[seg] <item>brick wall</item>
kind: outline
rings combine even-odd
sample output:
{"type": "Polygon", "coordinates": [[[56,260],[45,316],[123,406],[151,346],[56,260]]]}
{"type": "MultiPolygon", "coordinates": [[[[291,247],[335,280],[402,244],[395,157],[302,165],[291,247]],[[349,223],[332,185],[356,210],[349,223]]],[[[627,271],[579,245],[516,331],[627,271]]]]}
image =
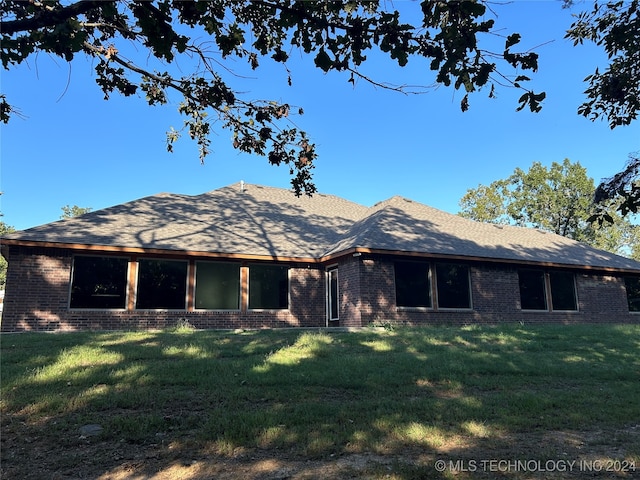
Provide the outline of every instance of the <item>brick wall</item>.
{"type": "MultiPolygon", "coordinates": [[[[356,262],[350,262],[349,269],[358,268],[360,272],[358,286],[362,305],[357,319],[350,319],[350,326],[358,322],[362,326],[386,322],[409,325],[464,325],[477,323],[490,324],[521,322],[526,324],[573,323],[640,323],[640,314],[629,313],[623,277],[593,273],[580,273],[575,275],[578,310],[570,312],[523,311],[520,307],[520,301],[517,268],[507,265],[475,263],[470,265],[472,310],[413,309],[396,307],[393,260],[383,257],[361,258],[356,262]]],[[[343,296],[349,297],[349,292],[343,292],[343,296]]],[[[350,277],[356,276],[350,272],[350,277]]]]}
{"type": "Polygon", "coordinates": [[[41,331],[91,329],[107,330],[114,329],[149,329],[170,327],[185,321],[197,328],[259,328],[296,327],[318,327],[326,325],[325,314],[324,270],[303,265],[292,266],[289,271],[290,285],[290,306],[289,310],[241,311],[174,311],[72,310],[68,308],[71,275],[72,255],[71,250],[29,248],[11,246],[9,250],[7,281],[4,306],[0,328],[3,332],[16,331],[41,331]]]}
{"type": "MultiPolygon", "coordinates": [[[[263,311],[148,311],[72,310],[68,308],[72,259],[71,250],[30,248],[13,246],[8,249],[9,263],[2,321],[0,325],[2,331],[100,329],[141,329],[170,327],[185,321],[197,328],[243,328],[318,327],[326,325],[326,283],[324,266],[308,265],[292,265],[289,272],[290,286],[289,310],[263,311]]],[[[401,309],[396,307],[393,259],[376,256],[354,256],[348,255],[338,261],[340,310],[340,326],[361,326],[389,322],[408,325],[469,324],[477,323],[496,324],[503,322],[544,323],[640,323],[640,315],[628,312],[624,280],[621,276],[586,273],[575,274],[578,300],[578,312],[541,312],[521,311],[517,269],[508,265],[470,263],[472,310],[401,309]]]]}

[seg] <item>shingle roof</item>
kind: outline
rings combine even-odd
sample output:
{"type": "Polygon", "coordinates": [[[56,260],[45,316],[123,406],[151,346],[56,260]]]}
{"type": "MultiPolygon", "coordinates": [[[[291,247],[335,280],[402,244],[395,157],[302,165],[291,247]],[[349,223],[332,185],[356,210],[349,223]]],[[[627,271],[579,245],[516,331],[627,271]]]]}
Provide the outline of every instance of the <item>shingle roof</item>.
{"type": "Polygon", "coordinates": [[[297,197],[289,190],[245,184],[242,190],[239,183],[196,196],[159,194],[69,219],[55,222],[7,235],[8,243],[33,242],[73,245],[89,245],[130,249],[162,250],[279,258],[320,259],[359,249],[518,262],[533,262],[584,267],[640,271],[640,263],[587,246],[564,237],[534,229],[486,224],[462,218],[401,197],[393,197],[370,208],[332,195],[316,194],[312,197],[297,197]]]}
{"type": "Polygon", "coordinates": [[[90,213],[74,218],[51,223],[8,235],[7,239],[80,245],[97,245],[114,247],[171,250],[256,256],[314,258],[320,257],[329,245],[334,244],[353,222],[365,214],[367,208],[332,195],[317,194],[312,197],[296,197],[292,192],[282,189],[245,184],[242,191],[239,183],[196,196],[169,194],[159,194],[90,213]]]}
{"type": "Polygon", "coordinates": [[[409,253],[422,252],[434,255],[491,259],[504,261],[531,262],[565,265],[640,270],[640,263],[624,257],[600,250],[562,236],[536,229],[483,223],[463,218],[408,199],[396,196],[375,205],[358,221],[328,253],[333,253],[357,247],[369,247],[381,250],[389,250],[409,253]]]}

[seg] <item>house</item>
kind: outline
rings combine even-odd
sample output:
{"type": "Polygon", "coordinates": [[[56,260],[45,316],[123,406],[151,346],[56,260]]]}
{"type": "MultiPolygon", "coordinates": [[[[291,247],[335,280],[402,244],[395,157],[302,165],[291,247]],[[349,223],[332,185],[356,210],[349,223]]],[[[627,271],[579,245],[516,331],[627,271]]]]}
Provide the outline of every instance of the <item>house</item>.
{"type": "Polygon", "coordinates": [[[159,194],[76,217],[8,234],[2,240],[2,253],[9,262],[1,331],[163,328],[185,321],[198,328],[230,328],[364,326],[382,321],[416,325],[522,322],[533,323],[640,322],[640,263],[537,229],[479,223],[397,196],[369,208],[332,195],[296,196],[289,190],[239,183],[198,195],[159,194]]]}

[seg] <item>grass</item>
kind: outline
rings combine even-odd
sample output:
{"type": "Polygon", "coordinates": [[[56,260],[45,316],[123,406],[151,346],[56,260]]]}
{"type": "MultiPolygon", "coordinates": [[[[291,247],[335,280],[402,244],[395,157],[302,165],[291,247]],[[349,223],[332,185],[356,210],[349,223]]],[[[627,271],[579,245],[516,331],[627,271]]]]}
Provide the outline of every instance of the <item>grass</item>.
{"type": "MultiPolygon", "coordinates": [[[[70,468],[63,452],[77,448],[79,427],[99,423],[104,429],[97,442],[135,446],[165,446],[199,455],[232,456],[241,451],[285,452],[290,457],[319,460],[348,454],[407,455],[453,455],[466,459],[501,451],[510,458],[557,458],[553,445],[508,450],[514,438],[529,436],[539,439],[549,432],[619,432],[620,445],[607,445],[608,450],[626,445],[621,458],[640,463],[640,442],[634,429],[640,418],[640,326],[551,326],[529,327],[520,326],[367,330],[354,333],[297,330],[229,332],[178,330],[155,332],[141,332],[2,335],[1,340],[1,402],[3,436],[37,436],[56,445],[57,459],[47,459],[60,471],[70,468]]],[[[418,466],[386,466],[380,477],[396,471],[393,478],[447,478],[447,472],[429,477],[418,466]]],[[[4,468],[18,468],[19,454],[14,458],[2,448],[4,468]]],[[[118,464],[111,458],[102,468],[104,472],[118,464]]],[[[28,479],[29,464],[16,471],[28,479]]],[[[375,468],[369,478],[378,478],[375,468]]]]}

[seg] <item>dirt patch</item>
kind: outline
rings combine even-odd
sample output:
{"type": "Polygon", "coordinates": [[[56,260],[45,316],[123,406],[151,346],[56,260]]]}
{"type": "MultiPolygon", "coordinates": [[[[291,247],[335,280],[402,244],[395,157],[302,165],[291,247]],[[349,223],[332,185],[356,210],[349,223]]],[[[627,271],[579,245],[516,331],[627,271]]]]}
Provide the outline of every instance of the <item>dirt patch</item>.
{"type": "Polygon", "coordinates": [[[202,444],[182,438],[174,439],[162,434],[152,443],[132,443],[105,440],[99,433],[87,437],[75,429],[62,436],[48,433],[42,426],[28,425],[15,416],[4,416],[2,422],[1,479],[15,479],[184,480],[220,479],[224,480],[337,479],[369,478],[384,479],[454,478],[458,479],[495,478],[523,479],[640,478],[640,424],[617,430],[558,431],[511,434],[459,442],[429,450],[402,447],[380,452],[348,452],[317,458],[308,458],[278,449],[238,449],[227,456],[208,451],[202,444]]]}

